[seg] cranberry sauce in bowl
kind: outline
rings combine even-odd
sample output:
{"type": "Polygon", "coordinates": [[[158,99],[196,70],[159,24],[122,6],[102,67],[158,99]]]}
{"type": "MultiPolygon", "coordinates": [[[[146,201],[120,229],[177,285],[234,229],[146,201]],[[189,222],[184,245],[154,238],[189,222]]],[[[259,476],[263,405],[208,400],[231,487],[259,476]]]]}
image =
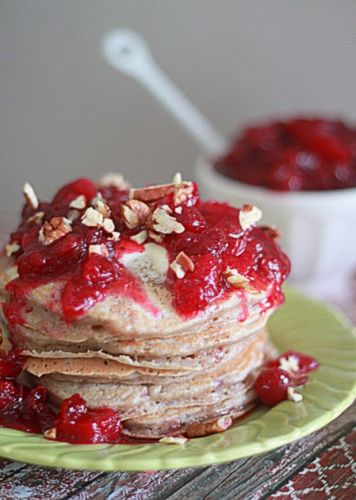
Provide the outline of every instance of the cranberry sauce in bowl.
{"type": "Polygon", "coordinates": [[[218,159],[215,164],[215,168],[223,175],[241,182],[280,191],[315,191],[341,189],[356,187],[356,127],[348,125],[341,121],[326,119],[300,117],[282,121],[273,121],[247,128],[234,139],[228,152],[218,159]]]}

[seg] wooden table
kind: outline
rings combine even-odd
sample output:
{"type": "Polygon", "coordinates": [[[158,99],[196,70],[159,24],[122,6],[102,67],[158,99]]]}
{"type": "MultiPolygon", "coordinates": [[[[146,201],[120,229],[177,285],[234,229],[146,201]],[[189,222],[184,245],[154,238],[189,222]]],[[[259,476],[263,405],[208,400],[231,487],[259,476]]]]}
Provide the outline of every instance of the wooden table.
{"type": "MultiPolygon", "coordinates": [[[[74,499],[78,500],[91,499],[149,499],[162,500],[167,498],[194,500],[232,499],[255,500],[262,498],[269,498],[321,500],[327,499],[348,500],[356,499],[356,403],[336,420],[321,430],[303,439],[264,455],[213,466],[160,472],[134,473],[119,473],[82,472],[59,469],[48,469],[0,459],[0,500],[26,499],[37,500],[47,499],[56,500],[74,499]]],[[[356,321],[356,299],[351,293],[338,305],[347,312],[352,321],[356,321]]]]}

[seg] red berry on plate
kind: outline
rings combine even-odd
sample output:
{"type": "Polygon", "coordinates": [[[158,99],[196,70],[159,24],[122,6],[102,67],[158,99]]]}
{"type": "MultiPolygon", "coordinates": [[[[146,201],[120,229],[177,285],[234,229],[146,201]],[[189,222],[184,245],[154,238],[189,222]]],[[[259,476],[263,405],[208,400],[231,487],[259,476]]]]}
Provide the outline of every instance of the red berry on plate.
{"type": "Polygon", "coordinates": [[[260,400],[268,406],[273,406],[282,401],[287,399],[288,393],[288,388],[291,384],[291,378],[287,372],[278,368],[266,368],[262,370],[255,383],[255,389],[260,400]]]}

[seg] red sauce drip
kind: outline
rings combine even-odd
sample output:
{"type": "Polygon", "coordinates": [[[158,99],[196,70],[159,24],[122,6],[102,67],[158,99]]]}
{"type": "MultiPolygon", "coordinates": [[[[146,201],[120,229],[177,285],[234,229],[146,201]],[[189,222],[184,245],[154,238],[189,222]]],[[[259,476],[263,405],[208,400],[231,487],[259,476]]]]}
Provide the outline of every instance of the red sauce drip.
{"type": "MultiPolygon", "coordinates": [[[[87,310],[110,294],[125,295],[154,313],[158,312],[150,303],[140,283],[118,260],[124,254],[143,251],[144,247],[131,240],[130,236],[146,229],[144,225],[134,230],[127,229],[120,214],[120,205],[128,199],[128,192],[110,188],[99,189],[90,179],[80,179],[61,188],[50,203],[41,202],[36,212],[26,205],[22,214],[22,220],[18,228],[11,236],[11,241],[19,244],[21,249],[14,255],[20,277],[6,285],[10,300],[3,306],[8,323],[13,326],[23,321],[27,295],[37,286],[58,280],[63,284],[61,299],[63,316],[68,323],[81,317],[87,310]],[[116,231],[122,235],[117,243],[100,227],[91,228],[83,225],[80,218],[85,209],[80,211],[79,217],[72,222],[72,231],[48,245],[43,245],[39,240],[39,232],[42,224],[55,216],[66,217],[70,209],[69,203],[79,195],[85,195],[88,204],[99,191],[110,208],[116,231]],[[89,254],[89,245],[105,245],[108,255],[89,254]],[[40,225],[31,221],[30,217],[40,210],[45,213],[40,225]]],[[[203,310],[213,302],[224,298],[236,290],[226,281],[224,273],[228,267],[236,269],[250,280],[251,287],[257,290],[269,291],[260,310],[276,306],[283,301],[281,286],[289,272],[290,266],[288,259],[281,251],[275,241],[275,234],[267,228],[253,227],[243,232],[239,223],[239,210],[224,203],[201,201],[195,185],[193,194],[180,205],[181,213],[175,212],[174,200],[172,192],[151,205],[152,210],[159,205],[168,205],[176,218],[186,228],[183,233],[166,235],[161,243],[167,250],[171,262],[182,250],[194,261],[195,269],[180,279],[169,269],[166,285],[172,294],[174,307],[181,316],[192,316],[203,310]]],[[[240,320],[246,316],[246,306],[240,320]]]]}
{"type": "Polygon", "coordinates": [[[216,169],[225,176],[245,183],[264,187],[275,190],[286,191],[310,190],[317,191],[356,187],[356,128],[339,121],[315,118],[295,118],[288,121],[274,121],[254,127],[245,129],[242,134],[236,137],[227,153],[215,163],[216,169]]]}

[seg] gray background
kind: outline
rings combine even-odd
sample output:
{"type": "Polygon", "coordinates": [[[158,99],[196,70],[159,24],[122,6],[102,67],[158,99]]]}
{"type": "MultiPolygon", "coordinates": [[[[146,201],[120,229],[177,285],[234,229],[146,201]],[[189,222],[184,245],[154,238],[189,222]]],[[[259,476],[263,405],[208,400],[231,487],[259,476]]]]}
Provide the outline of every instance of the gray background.
{"type": "Polygon", "coordinates": [[[102,59],[98,45],[104,33],[116,27],[130,27],[142,33],[149,43],[159,63],[186,93],[210,118],[224,134],[229,135],[247,121],[290,112],[328,112],[356,120],[356,2],[351,0],[107,0],[0,0],[0,209],[2,214],[18,208],[21,201],[21,186],[27,178],[43,197],[49,196],[64,180],[84,175],[96,176],[107,170],[120,170],[138,184],[169,180],[173,172],[180,170],[190,177],[198,148],[165,111],[132,80],[113,71],[102,59]]]}

